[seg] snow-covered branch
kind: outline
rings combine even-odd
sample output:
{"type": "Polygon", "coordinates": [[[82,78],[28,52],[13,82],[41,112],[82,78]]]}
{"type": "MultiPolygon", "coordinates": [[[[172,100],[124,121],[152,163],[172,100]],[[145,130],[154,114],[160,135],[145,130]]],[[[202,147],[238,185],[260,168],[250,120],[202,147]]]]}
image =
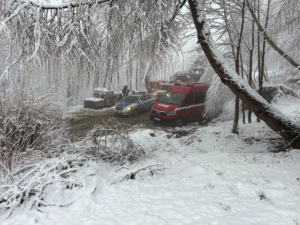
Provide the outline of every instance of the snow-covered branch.
{"type": "Polygon", "coordinates": [[[115,118],[111,118],[102,126],[95,126],[93,130],[89,131],[86,137],[83,141],[87,146],[87,154],[91,155],[96,158],[113,164],[122,165],[128,162],[132,162],[137,161],[140,157],[145,156],[145,150],[140,146],[134,143],[129,135],[129,131],[130,125],[123,123],[118,123],[115,118]],[[113,120],[115,121],[116,125],[110,126],[109,123],[113,120]]]}

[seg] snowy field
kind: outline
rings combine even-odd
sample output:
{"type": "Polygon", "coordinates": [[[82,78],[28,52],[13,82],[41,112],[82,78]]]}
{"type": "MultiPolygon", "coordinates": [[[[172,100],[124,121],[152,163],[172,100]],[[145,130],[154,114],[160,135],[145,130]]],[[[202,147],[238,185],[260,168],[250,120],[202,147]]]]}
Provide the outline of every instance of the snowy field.
{"type": "MultiPolygon", "coordinates": [[[[263,122],[257,123],[255,117],[252,124],[240,124],[239,136],[231,133],[232,125],[233,105],[229,105],[223,114],[206,126],[199,126],[196,121],[181,128],[161,127],[152,130],[146,129],[141,125],[132,129],[131,137],[138,144],[145,148],[149,157],[145,157],[137,163],[124,165],[122,169],[108,164],[91,162],[81,170],[71,175],[81,184],[69,190],[56,183],[51,184],[44,190],[45,202],[59,204],[55,206],[41,207],[42,212],[30,208],[32,203],[23,204],[6,219],[7,211],[1,210],[0,225],[55,225],[92,225],[96,224],[107,225],[148,225],[157,224],[166,225],[175,224],[204,225],[229,224],[300,225],[300,154],[299,150],[280,151],[284,145],[279,136],[271,130],[263,122]],[[166,167],[165,171],[153,175],[146,171],[137,174],[136,178],[111,184],[129,172],[158,162],[166,167]]],[[[275,106],[286,113],[291,119],[299,120],[298,102],[281,100],[275,106]]]]}

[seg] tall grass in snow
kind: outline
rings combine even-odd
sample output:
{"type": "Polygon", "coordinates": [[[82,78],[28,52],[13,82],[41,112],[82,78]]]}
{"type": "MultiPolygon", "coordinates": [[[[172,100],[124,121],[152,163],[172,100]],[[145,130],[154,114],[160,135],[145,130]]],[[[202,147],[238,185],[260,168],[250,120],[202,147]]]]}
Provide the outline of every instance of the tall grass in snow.
{"type": "Polygon", "coordinates": [[[2,85],[0,92],[0,176],[2,182],[7,182],[8,175],[14,170],[41,158],[47,154],[52,154],[49,151],[49,146],[54,145],[65,132],[65,123],[62,119],[65,104],[62,98],[50,90],[41,90],[40,86],[36,86],[28,80],[24,80],[24,82],[19,82],[16,80],[10,80],[9,85],[2,85]]]}

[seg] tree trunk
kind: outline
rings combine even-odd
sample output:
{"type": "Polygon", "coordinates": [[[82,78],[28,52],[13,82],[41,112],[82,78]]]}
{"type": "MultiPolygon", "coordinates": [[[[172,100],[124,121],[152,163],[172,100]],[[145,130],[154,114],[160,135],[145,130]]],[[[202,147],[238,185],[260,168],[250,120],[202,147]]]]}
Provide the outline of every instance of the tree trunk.
{"type": "MultiPolygon", "coordinates": [[[[257,34],[257,51],[258,65],[257,63],[258,71],[258,80],[259,90],[258,88],[259,92],[258,92],[261,96],[262,94],[262,83],[261,76],[262,78],[261,71],[261,57],[260,50],[261,52],[260,45],[260,34],[259,29],[258,27],[257,34]]],[[[259,23],[260,21],[260,3],[258,0],[257,7],[257,17],[259,23]]],[[[257,116],[257,122],[260,122],[260,120],[257,116]]]]}
{"type": "MultiPolygon", "coordinates": [[[[241,41],[243,32],[244,24],[244,14],[245,4],[245,0],[243,1],[242,14],[242,20],[240,32],[238,39],[238,43],[236,46],[236,52],[235,50],[234,39],[232,36],[230,31],[228,31],[228,34],[230,39],[233,57],[235,62],[235,65],[236,73],[239,74],[239,69],[240,65],[239,64],[239,60],[241,45],[241,41]]],[[[236,96],[235,103],[235,113],[233,126],[232,133],[234,133],[238,134],[238,130],[239,114],[240,109],[239,108],[240,101],[238,96],[236,96]]],[[[227,27],[229,26],[228,24],[227,17],[226,4],[224,4],[224,9],[225,23],[227,27]]],[[[232,15],[230,15],[231,17],[232,19],[232,15]]]]}
{"type": "Polygon", "coordinates": [[[190,9],[198,35],[198,40],[211,65],[220,78],[222,82],[230,88],[234,94],[238,96],[243,101],[252,109],[256,116],[262,120],[272,129],[288,141],[290,145],[296,148],[300,148],[300,127],[295,124],[291,120],[275,109],[265,100],[248,85],[248,83],[243,80],[232,70],[215,45],[208,26],[205,21],[204,11],[201,10],[202,7],[197,0],[189,0],[190,9]]]}
{"type": "MultiPolygon", "coordinates": [[[[263,84],[263,80],[265,76],[264,70],[265,68],[265,59],[266,39],[264,36],[263,41],[262,55],[261,57],[262,61],[261,62],[261,78],[260,76],[261,81],[260,82],[262,83],[261,87],[263,84]]],[[[268,0],[267,12],[266,16],[265,27],[265,32],[268,27],[269,12],[270,4],[270,0],[268,0]]],[[[262,94],[262,90],[261,93],[259,94],[262,94]]]]}
{"type": "MultiPolygon", "coordinates": [[[[243,80],[244,78],[244,69],[243,60],[241,52],[240,53],[240,58],[241,70],[241,74],[243,80]]],[[[244,121],[246,120],[245,117],[245,104],[246,103],[242,102],[242,110],[243,120],[243,124],[247,123],[244,121]]]]}
{"type": "MultiPolygon", "coordinates": [[[[250,59],[249,60],[249,77],[248,81],[250,86],[252,86],[252,75],[253,63],[253,59],[254,43],[254,25],[255,23],[253,19],[252,24],[252,43],[249,55],[250,59]]],[[[252,110],[253,109],[249,108],[248,115],[248,123],[251,123],[252,122],[251,119],[252,110]]],[[[254,10],[255,8],[255,1],[254,3],[254,10]]]]}

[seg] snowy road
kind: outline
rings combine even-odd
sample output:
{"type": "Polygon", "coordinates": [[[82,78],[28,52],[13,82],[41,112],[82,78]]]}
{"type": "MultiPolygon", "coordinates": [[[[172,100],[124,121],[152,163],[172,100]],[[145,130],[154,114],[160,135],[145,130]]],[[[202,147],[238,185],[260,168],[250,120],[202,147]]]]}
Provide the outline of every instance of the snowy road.
{"type": "MultiPolygon", "coordinates": [[[[70,126],[68,130],[72,136],[75,136],[80,138],[85,136],[95,125],[102,125],[112,117],[116,119],[121,123],[128,123],[132,126],[138,124],[143,124],[150,129],[153,125],[153,122],[149,118],[149,112],[143,112],[139,114],[135,117],[123,116],[118,116],[114,115],[112,109],[110,108],[99,110],[92,110],[83,108],[76,111],[70,112],[69,118],[75,118],[70,120],[70,126]]],[[[113,122],[109,124],[113,125],[113,122]]]]}

